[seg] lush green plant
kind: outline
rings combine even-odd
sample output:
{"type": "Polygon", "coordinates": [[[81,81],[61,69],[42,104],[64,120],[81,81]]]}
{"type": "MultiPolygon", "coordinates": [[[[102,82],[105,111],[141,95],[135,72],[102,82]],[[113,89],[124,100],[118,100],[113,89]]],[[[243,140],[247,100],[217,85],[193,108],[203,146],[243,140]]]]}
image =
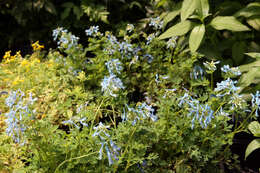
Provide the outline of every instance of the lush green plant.
{"type": "Polygon", "coordinates": [[[43,46],[37,43],[33,44],[34,53],[24,58],[19,53],[12,55],[10,51],[5,54],[3,63],[0,64],[0,71],[1,89],[5,93],[0,97],[4,102],[0,102],[6,133],[2,132],[0,151],[0,160],[6,160],[14,158],[14,162],[6,162],[0,165],[3,169],[10,171],[39,172],[164,172],[222,172],[223,165],[232,167],[236,167],[236,159],[229,150],[234,134],[246,129],[248,122],[258,116],[259,102],[255,101],[260,96],[254,95],[253,101],[254,105],[247,104],[236,85],[235,78],[241,74],[238,68],[231,68],[227,65],[221,68],[223,80],[215,85],[214,74],[220,61],[205,61],[203,55],[186,50],[187,43],[184,38],[175,38],[167,41],[159,40],[154,36],[159,35],[162,24],[159,18],[152,18],[149,24],[151,28],[149,34],[137,32],[134,26],[130,24],[115,37],[111,32],[101,33],[97,25],[85,30],[89,44],[85,49],[79,42],[79,38],[63,28],[58,28],[53,31],[53,36],[58,45],[58,50],[49,50],[47,55],[41,50],[43,46]],[[4,157],[3,153],[11,149],[14,144],[18,153],[14,155],[9,151],[10,155],[4,157]],[[236,121],[233,124],[229,123],[234,115],[236,121]],[[6,145],[7,140],[12,143],[6,145]]]}

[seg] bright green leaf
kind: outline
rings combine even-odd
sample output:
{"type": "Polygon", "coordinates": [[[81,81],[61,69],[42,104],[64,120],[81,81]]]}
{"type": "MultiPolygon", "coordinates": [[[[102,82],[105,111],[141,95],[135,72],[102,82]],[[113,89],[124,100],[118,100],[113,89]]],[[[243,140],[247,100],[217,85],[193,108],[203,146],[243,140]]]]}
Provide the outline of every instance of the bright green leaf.
{"type": "Polygon", "coordinates": [[[255,52],[251,52],[249,53],[244,53],[247,55],[253,58],[260,59],[260,53],[255,52]]]}
{"type": "Polygon", "coordinates": [[[260,31],[260,15],[255,15],[257,16],[253,16],[247,19],[247,23],[256,30],[259,31],[260,31]]]}
{"type": "Polygon", "coordinates": [[[218,30],[223,30],[225,29],[233,31],[246,31],[251,30],[248,27],[240,23],[235,17],[231,16],[219,16],[215,18],[211,21],[210,25],[214,28],[218,30]]]}
{"type": "Polygon", "coordinates": [[[208,16],[209,12],[209,5],[208,0],[197,0],[198,6],[197,4],[198,8],[198,11],[201,17],[204,18],[208,16]]]}
{"type": "Polygon", "coordinates": [[[193,28],[194,24],[193,22],[187,20],[182,22],[181,22],[169,28],[169,29],[159,36],[159,39],[163,39],[168,38],[175,36],[181,36],[187,33],[188,32],[193,28]]]}
{"type": "Polygon", "coordinates": [[[245,154],[245,159],[255,150],[259,148],[260,148],[260,139],[256,139],[252,141],[247,147],[245,154]]]}
{"type": "Polygon", "coordinates": [[[185,21],[195,10],[197,6],[197,2],[196,1],[198,0],[184,0],[182,4],[181,13],[181,21],[185,21]]]}
{"type": "Polygon", "coordinates": [[[194,52],[198,49],[201,43],[201,42],[203,39],[205,32],[205,26],[204,24],[200,24],[202,25],[195,26],[192,31],[190,35],[189,42],[189,46],[191,51],[194,52]]]}
{"type": "Polygon", "coordinates": [[[255,121],[251,122],[248,126],[248,128],[253,135],[257,137],[260,137],[260,123],[259,125],[258,121],[255,121]]]}

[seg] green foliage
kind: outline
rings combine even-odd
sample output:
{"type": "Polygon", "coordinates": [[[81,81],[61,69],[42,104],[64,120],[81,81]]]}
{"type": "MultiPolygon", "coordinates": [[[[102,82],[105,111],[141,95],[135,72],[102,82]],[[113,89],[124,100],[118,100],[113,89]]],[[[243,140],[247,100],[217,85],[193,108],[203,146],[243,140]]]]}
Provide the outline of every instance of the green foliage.
{"type": "MultiPolygon", "coordinates": [[[[244,73],[241,78],[239,82],[240,82],[241,90],[241,91],[245,89],[252,84],[253,84],[257,85],[255,87],[256,90],[259,89],[260,85],[259,84],[259,78],[260,72],[259,68],[260,64],[260,58],[259,60],[260,54],[258,53],[247,53],[245,54],[255,59],[255,61],[251,63],[243,65],[242,65],[239,67],[241,71],[242,72],[244,73]]],[[[250,89],[249,87],[248,89],[250,89]]]]}
{"type": "MultiPolygon", "coordinates": [[[[259,149],[260,147],[260,139],[254,139],[254,140],[250,142],[250,143],[247,147],[246,151],[245,152],[245,159],[255,150],[259,149]]],[[[256,137],[260,137],[260,124],[256,121],[251,122],[248,126],[248,128],[252,134],[256,137]]]]}
{"type": "MultiPolygon", "coordinates": [[[[24,127],[19,131],[24,143],[13,141],[16,136],[1,130],[0,147],[0,160],[4,162],[0,164],[2,170],[28,172],[174,172],[223,172],[222,165],[236,168],[235,158],[229,149],[234,135],[239,132],[246,130],[249,120],[257,119],[254,114],[259,107],[258,102],[254,106],[254,110],[248,113],[252,106],[245,101],[243,95],[239,95],[238,88],[230,77],[237,76],[236,70],[232,69],[228,72],[222,71],[224,80],[215,85],[214,76],[217,71],[216,61],[205,62],[205,56],[195,51],[203,40],[207,39],[205,24],[197,24],[188,18],[182,22],[192,26],[186,33],[192,29],[189,40],[183,36],[166,41],[151,37],[160,34],[161,22],[156,18],[150,21],[150,33],[139,32],[134,26],[128,25],[126,30],[121,30],[116,37],[110,32],[101,33],[95,25],[86,30],[88,46],[85,47],[78,43],[79,38],[63,28],[58,28],[53,31],[53,35],[58,44],[58,48],[47,53],[41,50],[43,46],[34,44],[34,52],[24,58],[18,53],[12,56],[10,51],[4,55],[4,60],[0,65],[0,89],[8,93],[1,95],[1,125],[5,130],[24,127]],[[19,104],[26,100],[28,95],[38,99],[34,104],[29,107],[19,104]],[[12,90],[20,90],[24,92],[25,98],[14,96],[12,90]],[[15,108],[27,110],[31,114],[27,117],[21,111],[17,113],[15,108]],[[191,52],[187,47],[190,40],[196,43],[191,52]],[[234,115],[237,121],[230,123],[234,115]],[[9,163],[5,160],[14,160],[9,163]]],[[[208,13],[208,6],[200,4],[201,8],[199,14],[205,17],[208,13]]]]}

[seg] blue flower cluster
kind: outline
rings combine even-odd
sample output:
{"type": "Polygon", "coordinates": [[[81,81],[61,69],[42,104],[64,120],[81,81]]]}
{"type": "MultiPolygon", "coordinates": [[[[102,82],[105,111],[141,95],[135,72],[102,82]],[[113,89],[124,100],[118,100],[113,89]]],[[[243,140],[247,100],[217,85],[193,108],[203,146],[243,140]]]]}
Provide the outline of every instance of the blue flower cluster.
{"type": "Polygon", "coordinates": [[[153,121],[157,121],[158,119],[158,117],[154,114],[154,110],[151,105],[150,107],[149,104],[148,106],[145,102],[137,106],[137,109],[131,108],[127,105],[126,105],[128,109],[129,112],[126,114],[124,109],[124,114],[122,116],[123,121],[129,120],[128,119],[128,114],[131,112],[135,115],[133,119],[134,119],[132,123],[132,125],[135,125],[138,120],[146,119],[149,118],[153,121]]]}
{"type": "Polygon", "coordinates": [[[110,136],[106,131],[109,127],[110,126],[106,126],[101,122],[97,125],[99,126],[94,127],[95,132],[94,133],[92,136],[94,137],[97,136],[101,142],[100,141],[101,146],[99,152],[99,160],[101,160],[103,155],[103,149],[105,146],[105,148],[107,155],[109,163],[109,165],[115,164],[114,163],[114,161],[117,160],[120,155],[120,149],[112,140],[110,136]],[[110,142],[107,142],[108,141],[110,142]]]}
{"type": "Polygon", "coordinates": [[[238,68],[239,67],[234,67],[230,68],[229,65],[223,65],[225,66],[221,67],[221,71],[223,71],[225,73],[232,75],[237,76],[241,75],[241,73],[238,68]]]}
{"type": "Polygon", "coordinates": [[[200,103],[198,100],[194,99],[187,93],[186,93],[179,99],[179,104],[177,105],[181,107],[185,104],[187,105],[189,110],[189,114],[186,116],[193,116],[191,123],[192,124],[191,127],[193,129],[195,125],[195,121],[197,120],[202,128],[206,128],[210,123],[211,121],[214,117],[214,112],[208,104],[205,105],[200,103]]]}
{"type": "Polygon", "coordinates": [[[133,56],[134,56],[134,48],[132,44],[130,44],[128,40],[127,40],[120,42],[118,41],[116,37],[110,34],[107,35],[108,44],[106,48],[103,50],[108,53],[106,54],[112,55],[117,51],[119,51],[121,55],[122,58],[127,57],[125,58],[129,58],[133,56]]]}
{"type": "Polygon", "coordinates": [[[117,97],[117,94],[114,93],[120,90],[120,89],[124,89],[125,88],[120,78],[118,78],[115,74],[111,73],[110,72],[110,76],[105,76],[102,82],[101,81],[102,91],[103,91],[105,95],[109,95],[115,97],[117,97]]]}
{"type": "Polygon", "coordinates": [[[120,74],[123,69],[122,64],[119,60],[120,59],[113,59],[105,63],[106,66],[110,74],[120,74]]]}
{"type": "Polygon", "coordinates": [[[86,117],[82,118],[74,117],[72,118],[68,119],[70,120],[64,121],[63,120],[62,124],[67,124],[74,125],[77,129],[81,129],[80,128],[77,124],[77,122],[81,124],[83,126],[88,127],[88,124],[83,121],[86,121],[86,117]]]}
{"type": "Polygon", "coordinates": [[[251,102],[252,106],[255,110],[255,114],[257,118],[259,116],[258,113],[259,109],[260,111],[260,95],[258,90],[255,95],[251,94],[252,98],[251,102]]]}
{"type": "Polygon", "coordinates": [[[55,42],[58,39],[57,45],[58,43],[59,47],[59,48],[63,48],[67,50],[68,50],[74,47],[77,47],[79,38],[74,35],[73,35],[70,33],[68,33],[68,30],[64,29],[61,27],[60,28],[56,28],[58,29],[53,30],[53,35],[52,33],[55,42]]]}
{"type": "Polygon", "coordinates": [[[227,95],[236,93],[240,88],[241,87],[237,87],[234,85],[238,82],[236,81],[234,81],[229,78],[227,80],[223,81],[222,81],[219,83],[217,83],[217,88],[214,89],[214,91],[219,92],[217,95],[217,97],[221,97],[227,95]]]}
{"type": "Polygon", "coordinates": [[[96,37],[98,35],[99,27],[100,26],[91,26],[89,29],[85,30],[86,35],[88,36],[92,36],[96,37]]]}
{"type": "Polygon", "coordinates": [[[6,121],[7,127],[6,132],[8,136],[12,136],[13,140],[17,143],[21,143],[21,141],[22,135],[26,128],[26,127],[22,122],[24,116],[28,116],[33,114],[36,111],[31,112],[29,108],[29,106],[33,104],[37,99],[35,97],[33,100],[31,92],[30,95],[26,103],[25,101],[26,99],[24,98],[25,94],[20,90],[16,90],[18,91],[12,91],[5,101],[6,105],[9,107],[10,111],[5,114],[6,118],[5,123],[6,121]]]}

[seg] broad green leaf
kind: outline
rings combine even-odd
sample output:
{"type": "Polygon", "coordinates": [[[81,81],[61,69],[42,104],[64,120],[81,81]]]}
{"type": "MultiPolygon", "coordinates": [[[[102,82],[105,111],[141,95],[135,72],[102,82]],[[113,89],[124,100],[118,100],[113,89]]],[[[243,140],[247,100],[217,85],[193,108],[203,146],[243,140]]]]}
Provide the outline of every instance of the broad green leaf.
{"type": "Polygon", "coordinates": [[[205,26],[204,24],[200,24],[200,25],[194,27],[190,35],[189,40],[189,45],[191,52],[195,52],[199,47],[201,43],[201,42],[203,39],[205,32],[205,26]]]}
{"type": "Polygon", "coordinates": [[[260,59],[260,53],[255,52],[251,52],[249,53],[244,53],[247,55],[253,58],[260,59]]]}
{"type": "Polygon", "coordinates": [[[210,25],[214,28],[218,30],[225,30],[223,29],[234,31],[249,31],[250,29],[246,26],[239,22],[235,17],[231,16],[219,16],[215,18],[211,21],[210,25]]]}
{"type": "Polygon", "coordinates": [[[176,4],[176,5],[173,10],[166,15],[163,21],[163,25],[165,26],[178,15],[180,14],[181,8],[181,3],[180,3],[176,4]]]}
{"type": "Polygon", "coordinates": [[[201,17],[204,18],[208,16],[209,12],[209,5],[208,0],[199,0],[197,1],[198,5],[197,4],[198,8],[198,11],[201,17]]]}
{"type": "Polygon", "coordinates": [[[253,135],[257,137],[260,137],[260,125],[258,121],[255,121],[251,122],[248,126],[248,128],[253,135]]]}
{"type": "Polygon", "coordinates": [[[182,4],[181,13],[181,21],[185,21],[195,10],[197,6],[197,0],[184,0],[182,4]]]}
{"type": "Polygon", "coordinates": [[[255,150],[259,148],[260,148],[260,139],[256,139],[252,141],[247,147],[245,154],[245,159],[255,150]]]}
{"type": "Polygon", "coordinates": [[[237,17],[242,16],[248,18],[255,15],[260,15],[260,3],[258,2],[255,3],[251,3],[247,5],[248,6],[240,10],[236,13],[235,14],[234,16],[237,17]]]}
{"type": "Polygon", "coordinates": [[[249,72],[243,74],[240,79],[239,82],[240,89],[239,92],[244,91],[242,90],[251,84],[254,83],[255,77],[258,75],[260,75],[260,73],[259,73],[257,68],[254,68],[250,69],[249,67],[250,71],[247,71],[249,72]]]}
{"type": "Polygon", "coordinates": [[[193,28],[194,24],[193,22],[186,20],[187,21],[183,21],[171,27],[162,34],[160,35],[158,39],[162,39],[169,38],[175,36],[181,36],[187,33],[188,32],[193,28]]]}
{"type": "Polygon", "coordinates": [[[260,15],[255,15],[257,16],[253,16],[247,19],[247,23],[256,30],[259,31],[260,31],[260,15]]]}
{"type": "Polygon", "coordinates": [[[232,47],[232,58],[236,65],[240,65],[244,59],[244,54],[246,51],[246,44],[243,42],[235,42],[232,47]]]}

